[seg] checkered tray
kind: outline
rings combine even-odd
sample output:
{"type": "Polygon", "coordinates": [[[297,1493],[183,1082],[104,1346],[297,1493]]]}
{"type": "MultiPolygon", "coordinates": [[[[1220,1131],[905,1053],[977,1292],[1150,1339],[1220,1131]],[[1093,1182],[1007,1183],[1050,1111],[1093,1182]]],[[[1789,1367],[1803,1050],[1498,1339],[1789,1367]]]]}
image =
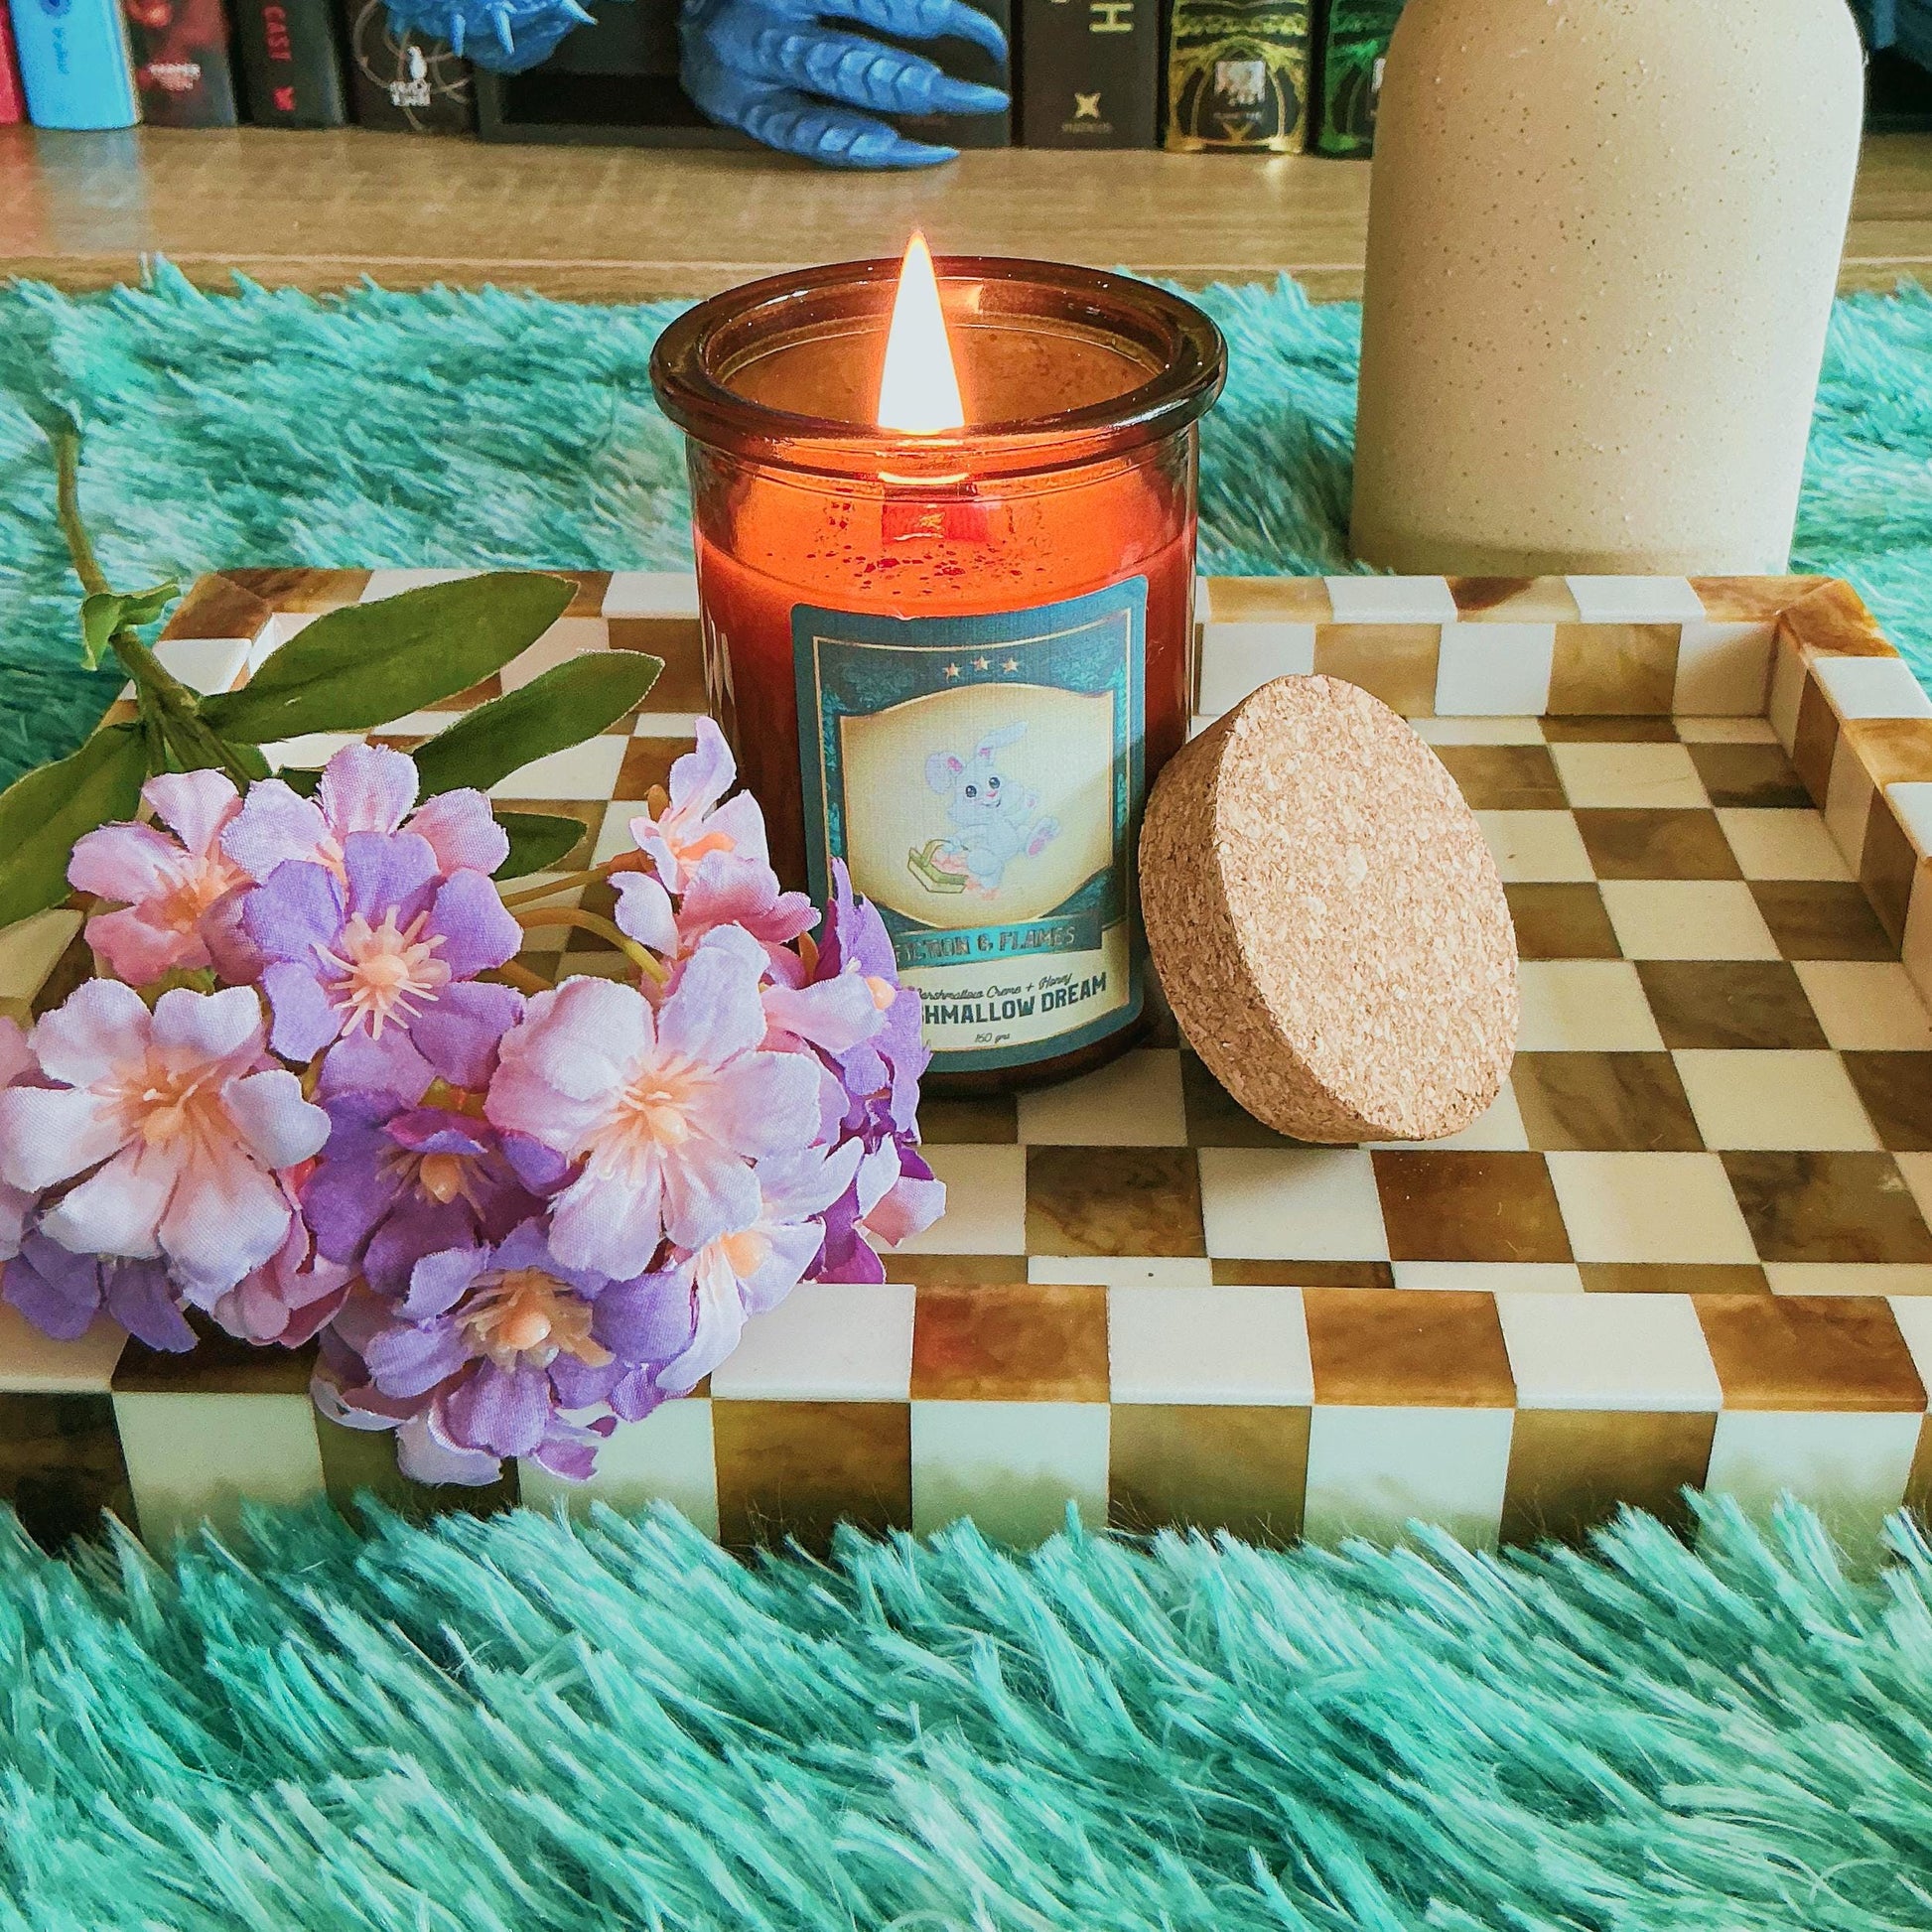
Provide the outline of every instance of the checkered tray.
{"type": "MultiPolygon", "coordinates": [[[[1256,1535],[1393,1534],[1414,1514],[1478,1541],[1580,1532],[1623,1499],[1675,1515],[1679,1485],[1707,1481],[1759,1504],[1790,1486],[1858,1542],[1887,1506],[1932,1495],[1932,705],[1847,587],[1822,580],[1468,579],[1208,580],[1200,596],[1199,711],[1209,718],[1273,675],[1318,670],[1354,678],[1415,719],[1480,813],[1506,880],[1524,962],[1521,1054],[1496,1106],[1451,1143],[1320,1150],[1286,1142],[1238,1111],[1167,1026],[1102,1073],[1016,1100],[929,1104],[923,1127],[953,1205],[882,1288],[808,1287],[759,1322],[705,1391],[618,1434],[590,1492],[626,1506],[662,1495],[736,1546],[787,1531],[818,1542],[836,1517],[927,1530],[969,1509],[991,1534],[1026,1541],[1056,1527],[1070,1498],[1092,1522],[1221,1524],[1256,1535]]],[[[187,1357],[157,1357],[104,1323],[76,1344],[50,1344],[0,1310],[0,1488],[50,1537],[114,1507],[153,1540],[238,1499],[373,1489],[410,1509],[551,1500],[560,1486],[532,1467],[489,1492],[415,1492],[395,1474],[387,1441],[317,1423],[302,1361],[211,1342],[187,1357]]],[[[569,614],[499,680],[509,688],[578,650],[647,648],[667,662],[646,712],[498,785],[503,802],[581,818],[574,868],[624,848],[626,821],[686,744],[703,692],[695,588],[686,576],[582,573],[569,614]]],[[[177,614],[162,653],[191,682],[224,689],[319,612],[439,573],[241,570],[203,580],[177,614]]],[[[71,908],[0,934],[0,990],[19,1011],[57,1001],[87,968],[71,908]]],[[[533,932],[524,963],[545,975],[614,968],[589,934],[533,932]]],[[[413,745],[500,686],[399,723],[391,743],[413,745]]],[[[314,765],[336,741],[301,741],[281,756],[314,765]]]]}

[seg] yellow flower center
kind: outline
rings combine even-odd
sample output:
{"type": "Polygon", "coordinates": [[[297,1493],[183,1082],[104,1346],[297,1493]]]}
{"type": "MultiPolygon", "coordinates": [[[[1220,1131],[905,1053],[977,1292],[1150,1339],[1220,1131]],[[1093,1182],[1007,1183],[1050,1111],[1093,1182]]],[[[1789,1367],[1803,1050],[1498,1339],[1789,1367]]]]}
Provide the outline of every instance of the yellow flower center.
{"type": "Polygon", "coordinates": [[[439,1204],[448,1204],[467,1193],[467,1157],[449,1153],[433,1153],[422,1158],[418,1168],[418,1181],[424,1192],[439,1204]]]}
{"type": "Polygon", "coordinates": [[[507,1369],[521,1365],[546,1367],[560,1354],[568,1354],[589,1367],[602,1367],[615,1357],[591,1337],[592,1310],[564,1285],[540,1270],[526,1269],[509,1272],[474,1293],[461,1315],[477,1346],[498,1366],[507,1369]]]}
{"type": "Polygon", "coordinates": [[[168,1067],[158,1054],[149,1052],[139,1073],[122,1082],[118,1098],[126,1121],[128,1138],[138,1137],[148,1147],[163,1147],[184,1137],[204,1147],[222,1137],[226,1120],[217,1088],[205,1065],[184,1073],[168,1067]]]}
{"type": "Polygon", "coordinates": [[[190,858],[176,868],[170,888],[153,903],[152,910],[166,927],[180,933],[192,932],[207,909],[243,879],[240,871],[221,856],[190,858]]]}
{"type": "Polygon", "coordinates": [[[362,913],[351,915],[339,936],[340,953],[317,948],[324,963],[337,969],[338,975],[326,988],[336,1002],[350,1009],[343,1033],[352,1033],[366,1024],[372,1037],[380,1039],[384,1024],[414,1020],[423,1004],[451,981],[450,968],[433,956],[446,940],[443,934],[421,937],[429,912],[419,913],[406,928],[397,928],[395,907],[388,908],[380,925],[371,927],[362,913]]]}

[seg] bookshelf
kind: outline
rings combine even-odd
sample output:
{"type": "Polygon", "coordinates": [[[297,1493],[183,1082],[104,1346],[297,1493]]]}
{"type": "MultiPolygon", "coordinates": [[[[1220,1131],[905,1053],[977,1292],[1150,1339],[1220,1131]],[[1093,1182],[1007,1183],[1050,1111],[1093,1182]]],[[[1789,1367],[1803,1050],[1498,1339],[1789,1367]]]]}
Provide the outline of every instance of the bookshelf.
{"type": "MultiPolygon", "coordinates": [[[[940,172],[879,177],[837,174],[758,153],[498,146],[351,129],[320,133],[251,129],[62,135],[0,128],[0,273],[40,277],[73,290],[139,277],[142,255],[163,252],[199,283],[218,287],[235,268],[265,282],[323,291],[367,274],[392,287],[492,281],[590,301],[701,294],[795,263],[895,251],[917,222],[946,250],[1047,254],[1196,282],[1263,279],[1286,267],[1321,299],[1359,293],[1370,164],[1317,158],[1001,150],[970,153],[940,172]]],[[[1887,286],[1902,273],[1932,280],[1932,134],[1887,134],[1868,138],[1841,281],[1846,288],[1887,286]]]]}

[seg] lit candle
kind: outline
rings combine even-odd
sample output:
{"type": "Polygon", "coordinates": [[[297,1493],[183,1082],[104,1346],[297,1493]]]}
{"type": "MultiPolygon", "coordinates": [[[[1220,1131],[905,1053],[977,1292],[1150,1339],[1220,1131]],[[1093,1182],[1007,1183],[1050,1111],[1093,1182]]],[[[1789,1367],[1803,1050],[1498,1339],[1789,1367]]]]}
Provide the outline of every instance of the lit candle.
{"type": "Polygon", "coordinates": [[[780,878],[824,897],[835,858],[886,917],[905,980],[919,989],[939,1086],[994,1088],[1074,1071],[1123,1049],[1139,1028],[1146,991],[1133,863],[1141,806],[1155,772],[1183,742],[1190,701],[1197,420],[1219,392],[1226,352],[1214,325],[1183,299],[1116,275],[1024,261],[931,258],[916,235],[902,263],[850,263],[754,284],[694,308],[664,333],[651,361],[660,403],[687,430],[709,698],[766,814],[780,878]]]}

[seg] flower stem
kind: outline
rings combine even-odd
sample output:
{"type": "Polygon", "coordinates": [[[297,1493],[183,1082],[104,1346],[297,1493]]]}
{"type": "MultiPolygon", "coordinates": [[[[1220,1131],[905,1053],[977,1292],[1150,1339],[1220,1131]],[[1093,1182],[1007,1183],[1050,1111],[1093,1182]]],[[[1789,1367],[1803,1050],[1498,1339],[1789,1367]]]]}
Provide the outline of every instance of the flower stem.
{"type": "Polygon", "coordinates": [[[537,974],[511,961],[493,969],[501,979],[515,989],[528,994],[535,994],[554,990],[552,984],[537,974]]]}
{"type": "Polygon", "coordinates": [[[538,902],[584,886],[602,882],[610,877],[616,863],[612,861],[588,869],[560,876],[547,884],[502,895],[502,903],[512,911],[519,906],[538,902]]]}
{"type": "MultiPolygon", "coordinates": [[[[195,694],[169,672],[131,626],[117,627],[110,643],[135,686],[152,769],[165,770],[170,750],[185,766],[209,766],[221,770],[244,791],[251,776],[232,749],[201,720],[195,694]]],[[[111,594],[80,512],[78,493],[79,435],[67,427],[52,436],[57,466],[57,514],[77,577],[87,595],[111,594]]]]}
{"type": "Polygon", "coordinates": [[[668,968],[645,949],[633,941],[610,920],[577,908],[537,906],[511,915],[525,928],[565,925],[589,931],[604,939],[660,986],[668,981],[668,968]]]}

